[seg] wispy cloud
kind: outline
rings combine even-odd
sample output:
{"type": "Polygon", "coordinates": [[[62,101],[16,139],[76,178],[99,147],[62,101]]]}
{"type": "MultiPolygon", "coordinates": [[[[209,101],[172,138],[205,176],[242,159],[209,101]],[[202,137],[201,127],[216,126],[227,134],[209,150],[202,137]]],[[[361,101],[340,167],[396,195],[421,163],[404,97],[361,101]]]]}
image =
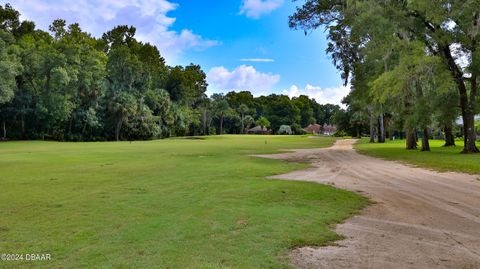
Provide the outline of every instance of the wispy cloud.
{"type": "Polygon", "coordinates": [[[168,0],[78,0],[74,1],[68,0],[10,0],[12,6],[20,11],[24,19],[33,20],[42,29],[47,30],[54,19],[63,18],[69,23],[78,22],[83,29],[98,37],[103,33],[118,25],[132,25],[137,27],[137,36],[140,40],[156,44],[165,58],[170,62],[175,60],[178,55],[189,49],[199,50],[222,44],[218,41],[209,39],[196,34],[190,29],[175,31],[171,28],[177,18],[168,17],[168,13],[178,8],[179,5],[168,0]]]}
{"type": "Polygon", "coordinates": [[[243,58],[241,59],[240,60],[240,61],[245,62],[262,62],[266,63],[271,62],[275,62],[275,60],[274,59],[264,58],[243,58]]]}
{"type": "Polygon", "coordinates": [[[278,8],[283,4],[283,0],[243,0],[240,10],[239,14],[244,14],[248,17],[253,19],[257,19],[264,15],[271,13],[274,10],[278,8]]]}
{"type": "Polygon", "coordinates": [[[252,91],[253,94],[257,95],[266,93],[266,91],[272,90],[273,86],[277,84],[280,80],[280,75],[276,74],[259,72],[252,66],[242,65],[231,71],[222,66],[212,68],[207,74],[207,81],[216,91],[243,90],[247,90],[252,91]]]}

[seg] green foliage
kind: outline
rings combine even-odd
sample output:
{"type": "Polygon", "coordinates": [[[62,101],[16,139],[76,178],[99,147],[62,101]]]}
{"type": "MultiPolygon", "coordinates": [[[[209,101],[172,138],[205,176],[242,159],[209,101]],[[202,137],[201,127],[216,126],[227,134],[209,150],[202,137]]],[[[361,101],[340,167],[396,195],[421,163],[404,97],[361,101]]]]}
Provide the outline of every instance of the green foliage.
{"type": "Polygon", "coordinates": [[[16,88],[16,76],[22,72],[22,66],[19,61],[17,56],[18,48],[14,44],[14,37],[10,33],[0,30],[0,105],[1,105],[10,101],[13,99],[16,88]]]}
{"type": "Polygon", "coordinates": [[[296,105],[286,96],[281,95],[279,96],[272,94],[272,95],[265,97],[260,100],[263,104],[264,112],[263,116],[268,119],[273,130],[278,130],[281,125],[292,125],[296,123],[300,122],[300,111],[296,105]]]}
{"type": "Polygon", "coordinates": [[[334,137],[343,137],[347,136],[347,133],[345,131],[341,130],[338,131],[333,134],[334,137]]]}
{"type": "Polygon", "coordinates": [[[113,28],[98,39],[85,32],[76,23],[68,25],[64,19],[55,20],[49,27],[50,33],[35,29],[34,23],[20,20],[20,14],[9,5],[0,6],[0,118],[5,124],[9,137],[19,139],[49,139],[78,141],[151,139],[175,136],[233,133],[242,133],[262,117],[268,118],[274,131],[282,125],[289,125],[295,133],[300,133],[302,128],[311,123],[318,122],[322,124],[330,121],[338,106],[321,105],[305,96],[292,99],[283,95],[273,95],[254,98],[251,92],[246,91],[215,94],[209,98],[205,95],[207,88],[206,75],[199,65],[168,67],[156,46],[136,40],[136,27],[121,25],[113,28]]]}
{"type": "Polygon", "coordinates": [[[300,122],[301,126],[308,126],[308,125],[316,122],[316,120],[314,117],[314,107],[316,103],[315,101],[310,100],[308,96],[302,95],[301,96],[294,98],[293,97],[293,102],[298,109],[299,109],[300,117],[300,122]]]}
{"type": "Polygon", "coordinates": [[[257,118],[256,124],[262,128],[262,129],[265,128],[269,128],[271,125],[270,121],[266,118],[262,116],[258,120],[257,118]]]}
{"type": "Polygon", "coordinates": [[[244,120],[245,128],[247,128],[248,130],[248,128],[252,127],[252,126],[255,122],[254,118],[252,116],[248,115],[246,115],[244,120]]]}
{"type": "MultiPolygon", "coordinates": [[[[463,115],[465,141],[464,152],[471,153],[478,152],[474,142],[475,138],[473,117],[477,112],[479,86],[478,81],[480,62],[480,31],[478,27],[478,0],[458,1],[445,1],[423,0],[414,1],[378,0],[354,1],[350,0],[334,1],[306,0],[290,18],[289,24],[291,28],[304,30],[305,32],[324,27],[330,40],[326,51],[332,56],[333,62],[344,78],[345,84],[351,83],[353,90],[346,101],[352,122],[356,125],[364,124],[365,115],[370,115],[372,139],[375,126],[381,131],[395,127],[399,131],[416,128],[425,130],[437,124],[449,128],[457,117],[463,115]],[[378,123],[374,122],[376,118],[384,118],[388,119],[378,123]],[[465,10],[476,10],[471,12],[465,10]]],[[[346,118],[337,117],[337,121],[341,123],[346,131],[347,122],[346,118]]]]}
{"type": "Polygon", "coordinates": [[[352,111],[348,110],[340,109],[333,117],[333,123],[336,125],[339,132],[345,133],[350,130],[351,126],[352,128],[351,121],[352,115],[352,111]]]}

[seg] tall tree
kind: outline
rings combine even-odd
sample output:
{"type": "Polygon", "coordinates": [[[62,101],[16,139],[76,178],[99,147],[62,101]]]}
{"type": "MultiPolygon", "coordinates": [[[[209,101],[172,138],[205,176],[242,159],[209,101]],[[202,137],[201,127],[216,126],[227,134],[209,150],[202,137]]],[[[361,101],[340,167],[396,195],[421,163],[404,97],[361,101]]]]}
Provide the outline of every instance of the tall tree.
{"type": "Polygon", "coordinates": [[[223,125],[224,119],[226,115],[229,111],[231,109],[229,104],[228,103],[225,99],[223,99],[216,101],[214,104],[214,112],[217,117],[218,117],[219,121],[219,134],[223,134],[223,125]]]}
{"type": "Polygon", "coordinates": [[[271,124],[269,120],[265,117],[261,116],[263,117],[258,118],[256,122],[257,125],[261,127],[262,131],[265,128],[267,128],[271,126],[271,124]]]}
{"type": "MultiPolygon", "coordinates": [[[[322,26],[327,26],[331,42],[328,50],[332,55],[335,63],[343,72],[346,79],[351,72],[355,72],[355,65],[363,61],[362,57],[358,54],[363,48],[380,45],[389,46],[391,38],[409,39],[421,42],[430,53],[439,57],[447,69],[459,92],[459,102],[461,107],[464,129],[464,153],[471,153],[478,152],[475,142],[474,117],[477,111],[478,77],[480,63],[478,38],[480,34],[479,21],[478,0],[456,1],[446,1],[440,2],[432,0],[406,1],[395,0],[383,1],[378,0],[356,1],[325,1],[307,0],[290,19],[290,27],[308,30],[315,29],[322,26]]],[[[381,72],[389,72],[388,66],[381,72]]],[[[383,50],[386,57],[390,52],[383,50]]]]}
{"type": "Polygon", "coordinates": [[[245,104],[241,104],[238,109],[239,112],[241,116],[241,132],[242,134],[245,133],[245,119],[246,113],[250,112],[249,111],[249,108],[245,104]]]}
{"type": "Polygon", "coordinates": [[[126,46],[117,46],[109,52],[107,65],[109,86],[107,92],[107,111],[113,120],[116,140],[120,140],[122,125],[136,112],[138,103],[136,98],[142,90],[144,81],[140,70],[141,65],[137,57],[131,53],[130,49],[126,46]]]}

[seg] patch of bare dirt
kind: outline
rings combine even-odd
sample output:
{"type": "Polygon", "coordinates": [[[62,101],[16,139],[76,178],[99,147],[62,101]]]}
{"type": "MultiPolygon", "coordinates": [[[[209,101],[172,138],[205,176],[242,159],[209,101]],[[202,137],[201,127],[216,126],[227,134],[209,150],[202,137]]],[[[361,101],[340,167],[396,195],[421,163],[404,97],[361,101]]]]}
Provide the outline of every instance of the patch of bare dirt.
{"type": "Polygon", "coordinates": [[[293,250],[290,256],[293,264],[299,268],[480,268],[480,183],[477,176],[458,173],[442,173],[409,166],[396,162],[377,159],[359,154],[353,148],[354,140],[340,140],[332,148],[299,150],[287,153],[259,156],[276,159],[309,160],[312,164],[311,168],[271,177],[277,179],[309,181],[327,184],[361,193],[371,198],[374,203],[357,216],[351,218],[344,223],[336,226],[336,232],[345,236],[345,240],[336,242],[335,246],[323,247],[304,247],[293,250]]]}

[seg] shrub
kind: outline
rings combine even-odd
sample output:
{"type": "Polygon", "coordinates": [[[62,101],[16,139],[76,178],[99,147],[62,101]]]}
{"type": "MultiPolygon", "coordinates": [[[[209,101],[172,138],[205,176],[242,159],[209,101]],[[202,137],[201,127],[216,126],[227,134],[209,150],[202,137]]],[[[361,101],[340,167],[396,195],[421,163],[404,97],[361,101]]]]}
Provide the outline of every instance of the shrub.
{"type": "Polygon", "coordinates": [[[336,134],[335,132],[333,136],[336,137],[342,137],[347,136],[347,133],[345,131],[341,130],[337,131],[336,134]]]}
{"type": "Polygon", "coordinates": [[[281,125],[278,131],[278,134],[281,135],[292,135],[293,133],[291,127],[288,125],[281,125]]]}

